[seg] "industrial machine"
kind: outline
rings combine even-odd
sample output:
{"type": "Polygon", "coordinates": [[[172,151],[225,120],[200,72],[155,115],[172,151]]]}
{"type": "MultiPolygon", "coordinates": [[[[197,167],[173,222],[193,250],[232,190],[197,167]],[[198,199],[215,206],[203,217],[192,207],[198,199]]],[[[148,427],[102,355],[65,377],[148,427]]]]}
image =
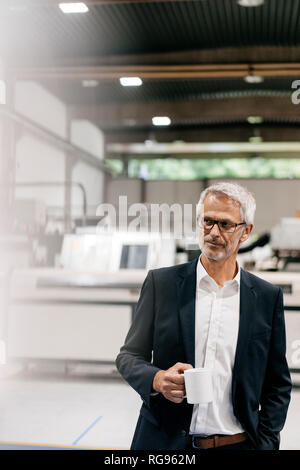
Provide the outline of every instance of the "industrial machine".
{"type": "Polygon", "coordinates": [[[287,359],[291,372],[300,372],[300,217],[295,218],[282,218],[276,226],[271,229],[269,242],[261,250],[257,249],[253,269],[254,274],[282,288],[284,296],[285,319],[286,327],[287,349],[287,359]]]}
{"type": "MultiPolygon", "coordinates": [[[[10,282],[8,319],[1,323],[7,325],[6,350],[8,360],[13,359],[24,363],[58,361],[68,364],[99,364],[107,366],[109,371],[115,371],[114,361],[130,327],[142,285],[148,270],[187,261],[199,255],[197,240],[177,241],[171,238],[165,238],[159,233],[117,231],[112,234],[97,233],[94,228],[80,228],[77,233],[64,236],[60,258],[60,267],[36,268],[20,267],[12,271],[10,282]]],[[[241,267],[282,288],[284,295],[287,341],[287,357],[290,370],[300,373],[300,279],[298,245],[300,251],[299,220],[284,219],[271,233],[250,241],[237,255],[241,267]],[[297,241],[289,239],[291,232],[297,235],[297,241]]]]}
{"type": "Polygon", "coordinates": [[[82,270],[109,273],[113,273],[118,276],[117,272],[137,270],[142,270],[147,271],[150,269],[174,264],[175,256],[175,240],[171,238],[164,238],[160,233],[146,232],[137,232],[117,231],[112,234],[101,234],[85,233],[79,230],[79,234],[71,235],[65,235],[62,247],[60,262],[61,266],[65,269],[71,269],[75,271],[82,270]]]}
{"type": "Polygon", "coordinates": [[[252,273],[273,284],[278,286],[282,289],[284,297],[284,305],[285,315],[286,333],[287,359],[290,370],[294,372],[300,372],[300,272],[289,272],[255,271],[252,273]]]}

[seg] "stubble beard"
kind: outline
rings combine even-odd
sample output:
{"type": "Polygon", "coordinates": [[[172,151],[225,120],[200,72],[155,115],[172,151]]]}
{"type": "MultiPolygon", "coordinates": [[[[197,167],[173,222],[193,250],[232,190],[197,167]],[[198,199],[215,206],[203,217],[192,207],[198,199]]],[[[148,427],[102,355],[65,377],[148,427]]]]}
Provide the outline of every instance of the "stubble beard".
{"type": "Polygon", "coordinates": [[[209,241],[214,242],[211,240],[204,240],[204,238],[200,236],[199,239],[199,246],[201,251],[205,256],[208,259],[215,261],[220,261],[230,257],[235,251],[237,247],[238,244],[238,240],[236,244],[236,245],[229,249],[228,244],[224,244],[220,247],[220,251],[216,253],[213,252],[213,249],[210,250],[205,248],[205,242],[209,241]]]}

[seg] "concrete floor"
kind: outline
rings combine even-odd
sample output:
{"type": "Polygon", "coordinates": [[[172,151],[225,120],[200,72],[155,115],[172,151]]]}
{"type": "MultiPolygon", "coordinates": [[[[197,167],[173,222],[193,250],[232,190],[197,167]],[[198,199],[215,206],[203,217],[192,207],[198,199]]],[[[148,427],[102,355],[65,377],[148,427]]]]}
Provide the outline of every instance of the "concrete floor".
{"type": "Polygon", "coordinates": [[[49,377],[3,378],[0,383],[0,442],[27,443],[43,444],[61,446],[75,446],[129,449],[141,401],[135,392],[120,379],[110,379],[49,377]]]}
{"type": "MultiPolygon", "coordinates": [[[[140,396],[119,378],[70,376],[38,375],[31,374],[27,375],[22,374],[6,376],[2,374],[0,381],[0,449],[9,449],[11,445],[32,444],[41,444],[45,446],[71,446],[75,447],[115,449],[129,449],[141,402],[140,396]]],[[[281,434],[281,450],[300,450],[300,388],[295,388],[292,393],[292,397],[286,424],[281,434]]]]}

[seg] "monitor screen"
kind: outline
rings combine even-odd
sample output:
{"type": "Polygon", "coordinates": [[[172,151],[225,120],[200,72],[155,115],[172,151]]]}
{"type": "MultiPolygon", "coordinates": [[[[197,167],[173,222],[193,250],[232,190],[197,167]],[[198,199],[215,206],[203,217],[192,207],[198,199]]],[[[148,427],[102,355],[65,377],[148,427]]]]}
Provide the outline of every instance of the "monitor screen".
{"type": "Polygon", "coordinates": [[[148,245],[123,245],[122,248],[121,258],[120,265],[120,269],[146,269],[147,263],[148,245]]]}

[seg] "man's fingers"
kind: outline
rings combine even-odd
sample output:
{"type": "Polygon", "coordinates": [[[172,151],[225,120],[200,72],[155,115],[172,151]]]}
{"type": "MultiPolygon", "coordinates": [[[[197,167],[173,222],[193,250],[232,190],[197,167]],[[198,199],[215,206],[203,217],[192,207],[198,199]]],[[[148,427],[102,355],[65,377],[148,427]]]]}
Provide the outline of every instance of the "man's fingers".
{"type": "Polygon", "coordinates": [[[183,398],[184,394],[184,391],[172,390],[171,392],[171,396],[173,396],[175,398],[183,398]]]}
{"type": "Polygon", "coordinates": [[[178,385],[183,385],[184,383],[184,376],[179,374],[177,374],[172,371],[168,372],[167,372],[165,376],[165,380],[173,384],[178,385]]]}
{"type": "Polygon", "coordinates": [[[193,366],[191,364],[187,363],[181,363],[179,362],[177,363],[172,367],[176,369],[176,370],[180,370],[183,371],[187,369],[193,368],[193,366]]]}
{"type": "Polygon", "coordinates": [[[194,367],[190,364],[184,363],[177,363],[165,372],[164,371],[163,383],[162,381],[161,391],[167,399],[173,402],[177,403],[181,403],[185,394],[184,378],[183,371],[194,367]]]}
{"type": "Polygon", "coordinates": [[[168,370],[172,371],[171,370],[176,373],[174,374],[177,375],[181,377],[183,377],[183,375],[184,371],[189,369],[193,369],[193,367],[191,364],[183,363],[176,363],[173,367],[168,370]]]}
{"type": "Polygon", "coordinates": [[[177,375],[173,375],[170,377],[170,381],[174,383],[175,384],[181,385],[184,384],[184,376],[179,374],[177,375]]]}
{"type": "Polygon", "coordinates": [[[190,364],[186,363],[179,363],[175,364],[175,366],[179,373],[180,372],[184,372],[184,370],[187,370],[192,368],[194,367],[190,364]]]}
{"type": "Polygon", "coordinates": [[[181,403],[183,400],[183,396],[181,392],[180,391],[181,395],[177,396],[173,394],[175,393],[170,394],[166,394],[165,397],[169,400],[175,403],[181,403]]]}
{"type": "Polygon", "coordinates": [[[184,391],[185,389],[185,388],[184,384],[177,384],[173,382],[169,381],[164,386],[165,390],[168,391],[176,390],[179,391],[184,391]]]}

